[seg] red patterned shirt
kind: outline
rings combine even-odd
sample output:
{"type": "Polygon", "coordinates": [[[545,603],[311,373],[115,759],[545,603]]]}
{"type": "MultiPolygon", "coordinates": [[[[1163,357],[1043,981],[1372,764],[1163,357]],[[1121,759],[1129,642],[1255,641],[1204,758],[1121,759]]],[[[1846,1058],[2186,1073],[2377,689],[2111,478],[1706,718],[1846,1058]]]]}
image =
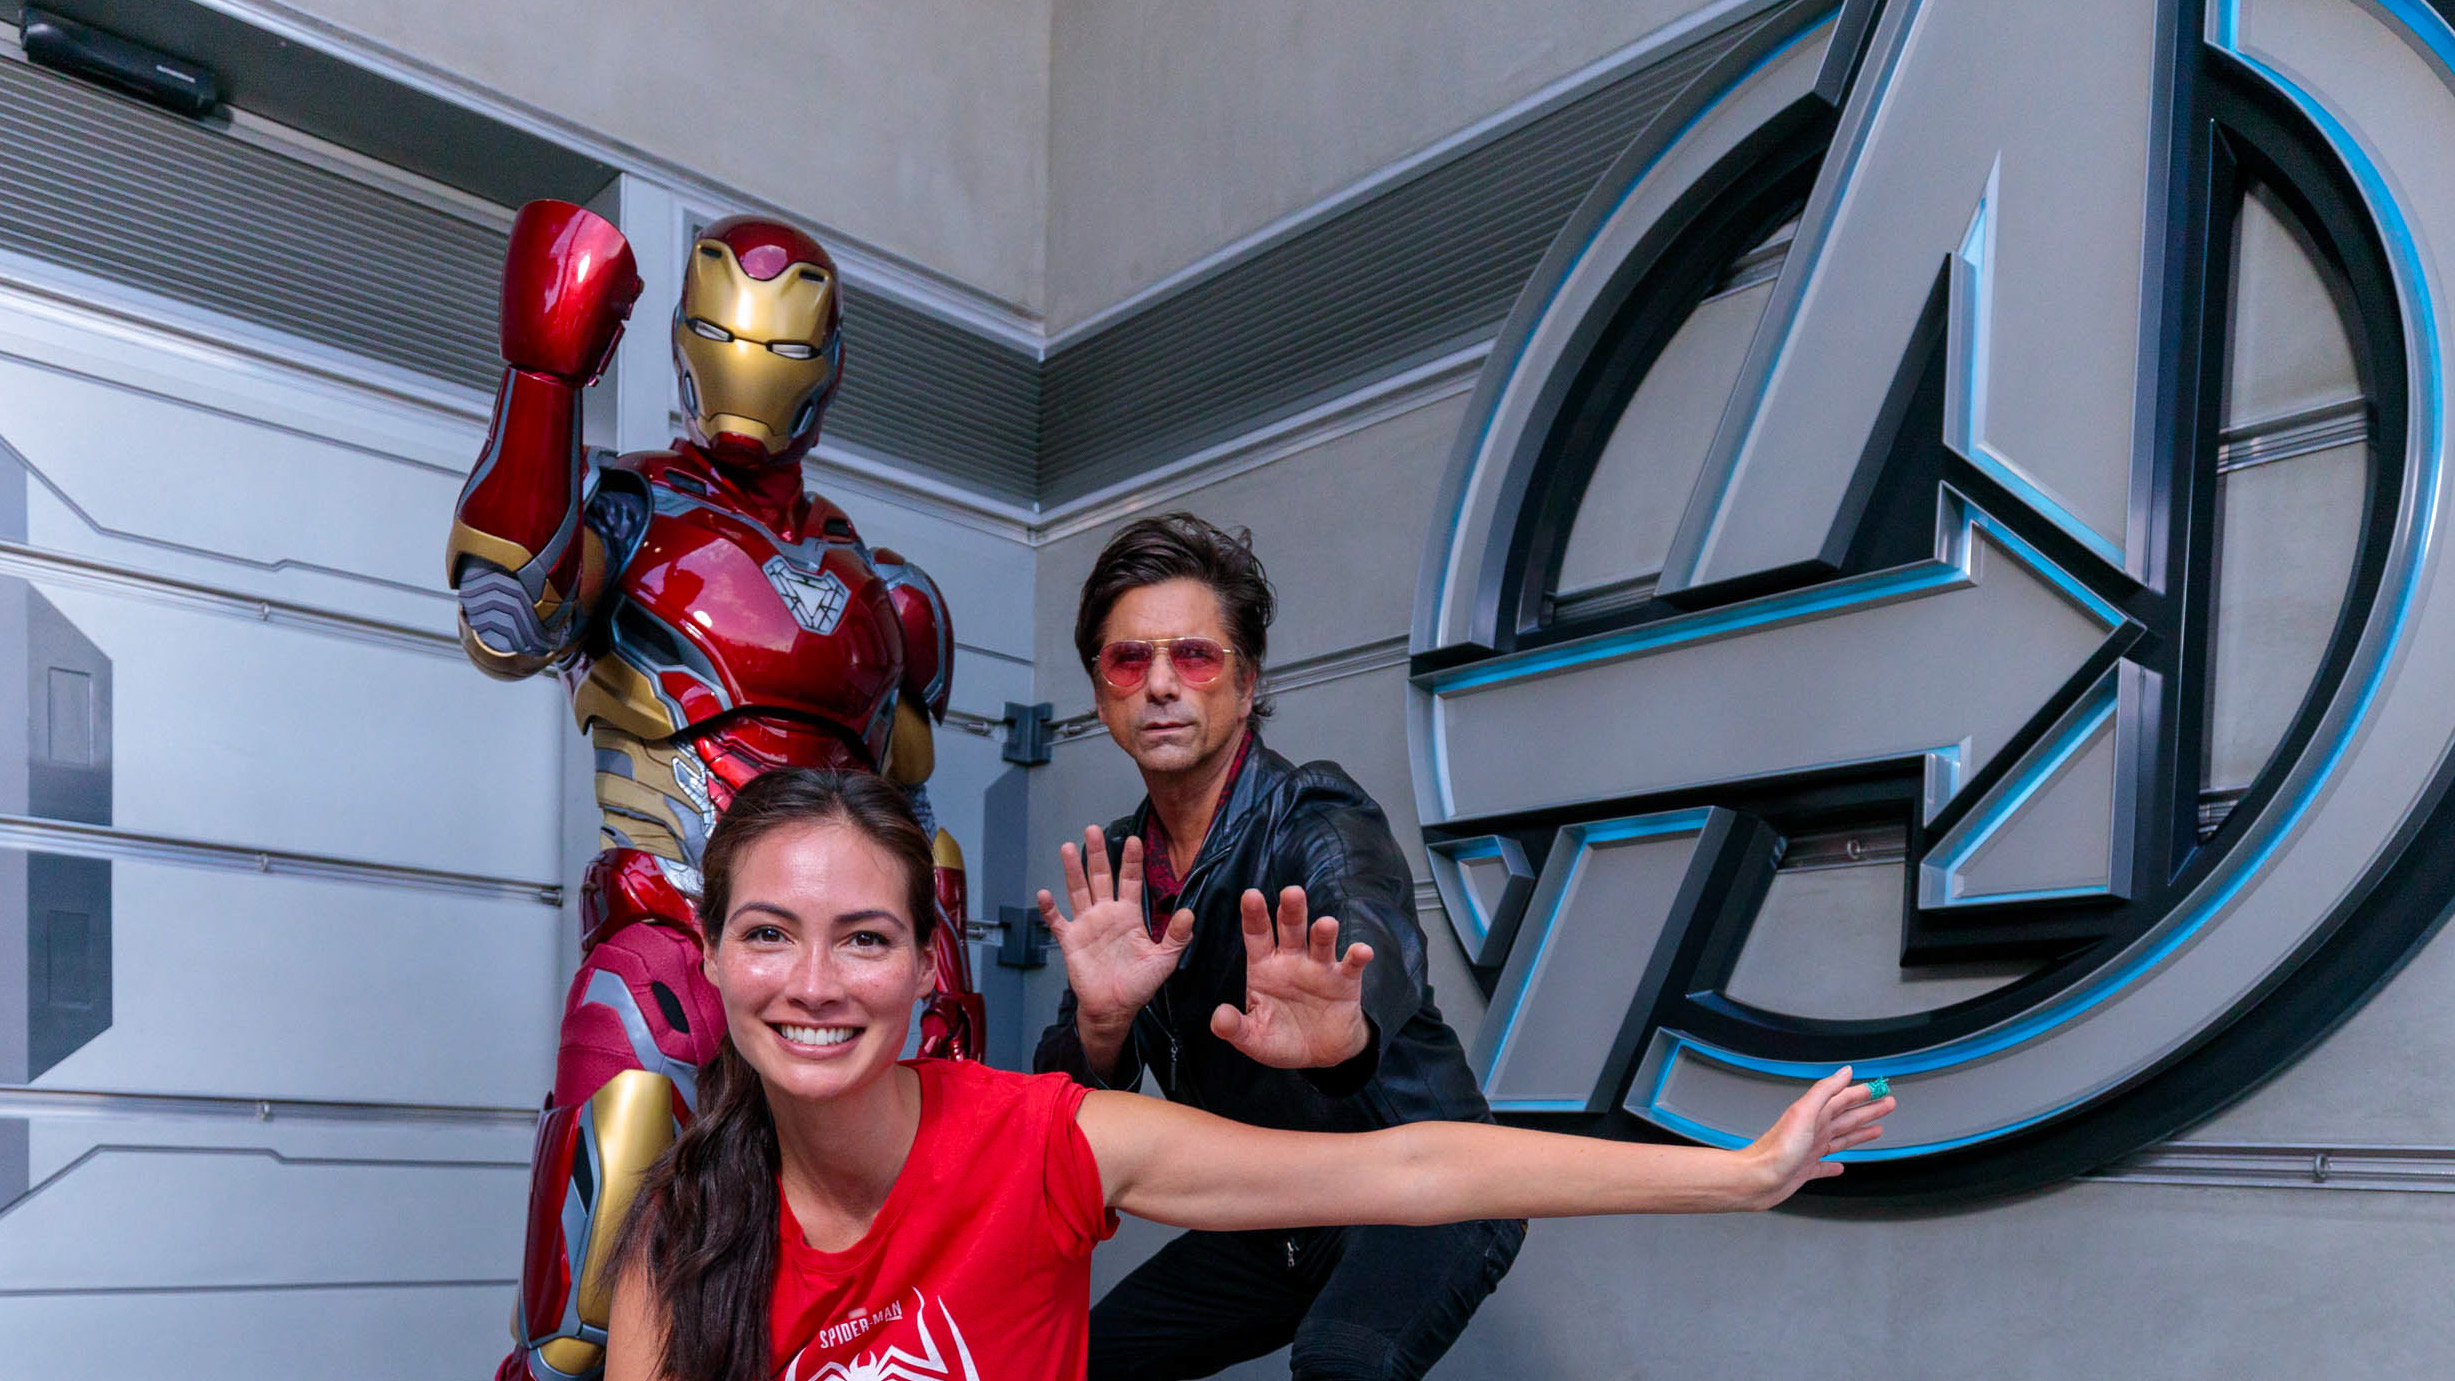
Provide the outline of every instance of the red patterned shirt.
{"type": "MultiPolygon", "coordinates": [[[[1145,868],[1146,923],[1155,939],[1164,932],[1168,918],[1174,914],[1183,885],[1170,860],[1170,838],[1158,810],[1149,810],[1143,835],[1145,868]]],[[[1248,727],[1221,787],[1211,815],[1213,827],[1233,790],[1256,737],[1248,727]]]]}

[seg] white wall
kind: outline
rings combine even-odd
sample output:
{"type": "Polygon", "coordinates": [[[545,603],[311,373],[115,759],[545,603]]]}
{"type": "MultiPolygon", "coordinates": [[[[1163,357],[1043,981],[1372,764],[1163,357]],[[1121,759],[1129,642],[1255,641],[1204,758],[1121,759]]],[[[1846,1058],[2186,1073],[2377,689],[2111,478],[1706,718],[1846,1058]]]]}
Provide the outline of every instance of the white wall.
{"type": "Polygon", "coordinates": [[[290,0],[283,5],[378,46],[703,174],[1027,310],[1058,332],[1177,270],[1657,31],[1749,0],[1548,0],[1500,6],[1457,0],[1240,0],[1235,4],[1100,0],[834,0],[825,6],[562,0],[477,8],[447,0],[290,0]]]}
{"type": "Polygon", "coordinates": [[[1049,0],[846,0],[676,4],[661,0],[530,0],[521,4],[473,5],[457,0],[299,0],[290,7],[381,46],[770,202],[1014,304],[1035,310],[1043,299],[1049,49],[1049,0]]]}
{"type": "Polygon", "coordinates": [[[1526,0],[1500,5],[1464,0],[1240,0],[1236,3],[1151,3],[1147,0],[1058,0],[1053,21],[1048,214],[1048,319],[1058,332],[1217,249],[1312,203],[1691,13],[1729,7],[1700,0],[1526,0]]]}

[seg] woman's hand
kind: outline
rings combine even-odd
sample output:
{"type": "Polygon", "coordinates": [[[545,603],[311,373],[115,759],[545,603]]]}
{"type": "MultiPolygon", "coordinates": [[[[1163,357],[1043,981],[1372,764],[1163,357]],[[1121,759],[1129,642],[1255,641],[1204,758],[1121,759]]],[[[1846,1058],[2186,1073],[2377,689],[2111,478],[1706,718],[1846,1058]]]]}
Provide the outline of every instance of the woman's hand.
{"type": "Polygon", "coordinates": [[[1739,1208],[1767,1209],[1791,1197],[1806,1181],[1841,1174],[1844,1166],[1825,1158],[1872,1141],[1881,1134],[1880,1119],[1896,1108],[1892,1096],[1875,1099],[1867,1084],[1852,1082],[1852,1070],[1846,1066],[1819,1081],[1791,1104],[1762,1136],[1740,1152],[1763,1187],[1743,1200],[1739,1208]]]}

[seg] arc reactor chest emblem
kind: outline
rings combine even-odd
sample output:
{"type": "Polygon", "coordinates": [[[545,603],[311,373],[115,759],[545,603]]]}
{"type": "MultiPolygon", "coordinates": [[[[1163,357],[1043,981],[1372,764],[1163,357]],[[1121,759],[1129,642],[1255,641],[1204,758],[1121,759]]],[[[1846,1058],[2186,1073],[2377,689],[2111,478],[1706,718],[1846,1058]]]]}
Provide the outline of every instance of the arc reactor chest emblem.
{"type": "Polygon", "coordinates": [[[800,625],[811,632],[823,636],[831,635],[839,624],[849,601],[849,588],[838,576],[823,569],[813,574],[799,569],[780,555],[769,559],[761,569],[800,625]]]}

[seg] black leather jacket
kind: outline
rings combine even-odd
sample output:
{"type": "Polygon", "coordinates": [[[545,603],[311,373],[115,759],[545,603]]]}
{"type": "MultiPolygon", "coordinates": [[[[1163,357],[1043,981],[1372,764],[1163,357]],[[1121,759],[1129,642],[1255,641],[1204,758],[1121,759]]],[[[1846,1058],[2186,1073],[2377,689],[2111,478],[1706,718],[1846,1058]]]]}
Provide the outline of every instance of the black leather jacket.
{"type": "MultiPolygon", "coordinates": [[[[1425,937],[1415,918],[1410,872],[1379,807],[1340,767],[1325,761],[1296,766],[1256,741],[1185,879],[1179,905],[1195,912],[1195,931],[1176,971],[1137,1016],[1114,1073],[1104,1081],[1089,1068],[1075,1025],[1076,998],[1069,988],[1037,1048],[1035,1070],[1064,1072],[1093,1088],[1135,1088],[1147,1067],[1167,1097],[1249,1124],[1286,1129],[1354,1131],[1425,1120],[1492,1120],[1458,1040],[1435,1008],[1426,977],[1425,937]],[[1248,887],[1274,898],[1285,885],[1303,885],[1312,915],[1338,918],[1341,947],[1361,940],[1373,948],[1361,998],[1372,1036],[1365,1052],[1332,1070],[1284,1071],[1258,1064],[1210,1033],[1209,1016],[1221,1002],[1244,1006],[1245,960],[1238,901],[1248,887]]],[[[1147,797],[1135,813],[1113,824],[1107,836],[1113,864],[1126,838],[1142,836],[1150,807],[1147,797]]]]}

